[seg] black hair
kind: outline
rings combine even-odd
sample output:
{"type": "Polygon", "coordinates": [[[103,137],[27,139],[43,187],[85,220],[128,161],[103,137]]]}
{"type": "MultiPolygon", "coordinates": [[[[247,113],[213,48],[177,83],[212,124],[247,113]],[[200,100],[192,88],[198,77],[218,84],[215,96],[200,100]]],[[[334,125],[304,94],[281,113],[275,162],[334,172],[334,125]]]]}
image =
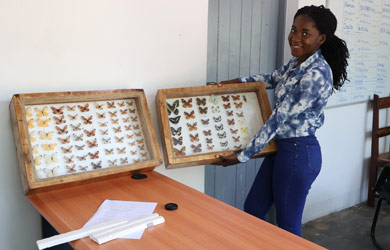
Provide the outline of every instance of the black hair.
{"type": "Polygon", "coordinates": [[[345,41],[341,39],[334,34],[336,30],[337,26],[337,20],[333,13],[327,8],[326,9],[323,5],[319,6],[310,5],[312,6],[305,6],[298,10],[294,17],[294,21],[298,16],[305,15],[314,21],[319,32],[326,35],[326,40],[321,46],[321,51],[325,59],[330,66],[332,71],[333,79],[333,88],[337,90],[342,86],[347,79],[347,73],[346,69],[348,65],[347,59],[349,58],[349,52],[347,47],[345,41]]]}

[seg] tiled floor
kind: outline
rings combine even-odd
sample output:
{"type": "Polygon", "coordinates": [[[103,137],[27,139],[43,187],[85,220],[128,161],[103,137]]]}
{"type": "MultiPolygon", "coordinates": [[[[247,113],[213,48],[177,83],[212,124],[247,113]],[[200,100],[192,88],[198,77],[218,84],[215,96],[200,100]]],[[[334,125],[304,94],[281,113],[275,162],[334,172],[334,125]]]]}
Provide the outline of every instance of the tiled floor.
{"type": "MultiPolygon", "coordinates": [[[[302,232],[302,237],[331,250],[373,250],[377,249],[372,243],[370,234],[371,226],[376,208],[369,207],[364,203],[352,207],[307,223],[303,225],[302,232]]],[[[384,250],[385,249],[390,249],[390,206],[385,200],[382,204],[376,228],[376,238],[384,250]]]]}

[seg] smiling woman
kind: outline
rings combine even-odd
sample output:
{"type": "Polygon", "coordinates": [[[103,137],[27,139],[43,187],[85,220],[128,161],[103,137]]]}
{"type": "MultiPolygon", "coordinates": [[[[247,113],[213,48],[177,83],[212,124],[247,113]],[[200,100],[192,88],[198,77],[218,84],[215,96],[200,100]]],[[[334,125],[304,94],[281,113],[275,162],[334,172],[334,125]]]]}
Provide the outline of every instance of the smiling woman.
{"type": "Polygon", "coordinates": [[[324,125],[324,109],[332,92],[343,84],[347,77],[346,68],[349,55],[345,42],[334,35],[337,25],[337,20],[331,11],[323,6],[307,6],[298,10],[295,16],[288,39],[293,57],[290,61],[279,69],[269,74],[259,74],[221,82],[219,85],[235,82],[247,82],[262,81],[266,83],[267,88],[274,88],[275,107],[270,117],[246,146],[240,153],[226,156],[219,156],[225,166],[247,161],[255,154],[261,151],[273,137],[277,144],[278,150],[276,154],[265,158],[246,199],[244,207],[245,211],[264,220],[267,213],[272,204],[275,204],[278,226],[297,235],[301,235],[301,225],[302,215],[307,196],[312,184],[320,172],[322,161],[320,145],[315,135],[317,129],[324,125]]]}

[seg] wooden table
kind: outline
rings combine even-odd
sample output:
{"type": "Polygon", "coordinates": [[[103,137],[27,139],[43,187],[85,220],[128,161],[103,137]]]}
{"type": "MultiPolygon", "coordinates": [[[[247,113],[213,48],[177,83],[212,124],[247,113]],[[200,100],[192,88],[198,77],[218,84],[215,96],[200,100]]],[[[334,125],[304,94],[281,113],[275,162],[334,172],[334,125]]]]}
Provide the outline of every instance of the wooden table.
{"type": "Polygon", "coordinates": [[[158,202],[155,212],[165,217],[165,223],[146,229],[140,240],[119,239],[100,245],[87,238],[71,242],[72,247],[76,249],[172,249],[194,249],[198,250],[205,249],[246,249],[264,249],[268,250],[277,249],[306,249],[314,250],[323,248],[313,243],[289,233],[273,225],[256,218],[229,205],[182,184],[156,172],[147,172],[148,179],[136,180],[127,176],[66,188],[28,195],[27,198],[56,230],[61,233],[81,228],[91,217],[105,199],[116,200],[151,202],[158,202]],[[164,205],[169,202],[178,203],[178,210],[170,211],[164,209],[164,205]]]}

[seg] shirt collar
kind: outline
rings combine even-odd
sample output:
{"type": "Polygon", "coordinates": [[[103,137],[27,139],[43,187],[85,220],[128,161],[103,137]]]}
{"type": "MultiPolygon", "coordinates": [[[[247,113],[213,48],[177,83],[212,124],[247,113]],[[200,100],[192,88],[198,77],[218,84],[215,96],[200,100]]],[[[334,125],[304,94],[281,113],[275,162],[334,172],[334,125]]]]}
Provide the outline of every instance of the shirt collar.
{"type": "MultiPolygon", "coordinates": [[[[318,49],[315,53],[308,58],[302,63],[297,67],[293,70],[297,73],[298,73],[302,72],[305,69],[320,57],[322,56],[322,54],[321,49],[318,49]]],[[[298,58],[294,57],[292,61],[293,68],[295,66],[298,61],[298,58]]]]}

